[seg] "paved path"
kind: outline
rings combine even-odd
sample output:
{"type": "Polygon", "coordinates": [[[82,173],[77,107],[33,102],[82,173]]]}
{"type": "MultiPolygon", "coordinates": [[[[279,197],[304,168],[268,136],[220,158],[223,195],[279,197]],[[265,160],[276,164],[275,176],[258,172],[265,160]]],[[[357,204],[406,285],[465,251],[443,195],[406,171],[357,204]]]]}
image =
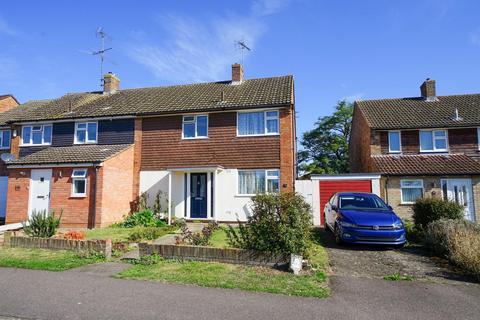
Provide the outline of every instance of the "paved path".
{"type": "MultiPolygon", "coordinates": [[[[170,245],[172,245],[176,243],[175,237],[181,233],[181,232],[180,228],[176,233],[172,234],[168,234],[161,237],[152,242],[155,244],[170,245]]],[[[200,223],[187,223],[187,228],[188,226],[189,230],[195,233],[201,231],[206,224],[200,223]]]]}

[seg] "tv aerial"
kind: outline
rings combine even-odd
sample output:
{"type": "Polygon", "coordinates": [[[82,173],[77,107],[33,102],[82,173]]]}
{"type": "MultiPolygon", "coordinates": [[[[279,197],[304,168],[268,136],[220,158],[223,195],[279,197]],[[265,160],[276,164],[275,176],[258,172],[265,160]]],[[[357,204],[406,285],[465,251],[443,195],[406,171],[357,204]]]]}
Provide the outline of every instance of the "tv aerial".
{"type": "Polygon", "coordinates": [[[236,40],[235,45],[236,45],[239,50],[240,48],[241,54],[241,62],[242,66],[244,62],[244,54],[245,50],[250,51],[251,51],[251,49],[250,47],[246,45],[245,41],[241,40],[237,41],[236,40]]]}
{"type": "Polygon", "coordinates": [[[80,51],[94,56],[98,56],[100,59],[100,87],[103,87],[103,65],[106,58],[105,53],[110,50],[112,50],[111,46],[110,48],[105,48],[105,40],[107,39],[111,39],[105,31],[103,27],[99,27],[96,29],[95,36],[101,40],[101,49],[91,51],[83,50],[80,51]]]}

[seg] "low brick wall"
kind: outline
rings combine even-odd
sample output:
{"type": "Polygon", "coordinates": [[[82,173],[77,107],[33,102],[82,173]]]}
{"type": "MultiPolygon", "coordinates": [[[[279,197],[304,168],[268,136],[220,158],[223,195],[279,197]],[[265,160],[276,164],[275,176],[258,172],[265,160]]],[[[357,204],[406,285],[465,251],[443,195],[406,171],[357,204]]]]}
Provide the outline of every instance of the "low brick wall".
{"type": "Polygon", "coordinates": [[[9,232],[4,233],[4,245],[8,247],[35,248],[58,250],[92,251],[104,253],[107,259],[111,258],[112,247],[112,243],[110,239],[104,240],[75,240],[52,238],[40,238],[20,236],[15,236],[9,232]]]}
{"type": "Polygon", "coordinates": [[[273,266],[282,265],[288,263],[287,256],[271,255],[265,253],[231,248],[218,248],[197,246],[175,245],[159,245],[155,244],[139,243],[139,247],[140,257],[155,254],[167,259],[188,260],[205,261],[252,265],[273,266]]]}

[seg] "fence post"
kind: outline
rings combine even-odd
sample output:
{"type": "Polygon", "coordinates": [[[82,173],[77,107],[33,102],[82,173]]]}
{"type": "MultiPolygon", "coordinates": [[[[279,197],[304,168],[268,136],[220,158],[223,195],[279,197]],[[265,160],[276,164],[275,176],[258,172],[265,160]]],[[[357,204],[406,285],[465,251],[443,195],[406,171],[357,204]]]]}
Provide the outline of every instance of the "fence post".
{"type": "Polygon", "coordinates": [[[6,247],[10,247],[11,239],[13,232],[11,231],[6,231],[4,234],[4,246],[6,247]]]}
{"type": "Polygon", "coordinates": [[[108,260],[110,260],[112,256],[112,240],[110,239],[106,239],[105,244],[105,258],[108,260]]]}

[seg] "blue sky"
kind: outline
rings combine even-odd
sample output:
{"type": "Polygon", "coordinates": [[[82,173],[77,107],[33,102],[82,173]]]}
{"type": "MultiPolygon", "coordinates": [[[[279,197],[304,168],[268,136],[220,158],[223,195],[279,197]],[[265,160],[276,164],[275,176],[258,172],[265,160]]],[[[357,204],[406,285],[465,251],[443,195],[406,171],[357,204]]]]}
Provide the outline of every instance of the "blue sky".
{"type": "Polygon", "coordinates": [[[341,99],[364,99],[388,97],[418,96],[420,83],[427,77],[437,79],[437,93],[441,95],[480,92],[480,1],[442,0],[363,1],[277,0],[229,1],[212,0],[192,1],[84,1],[4,1],[0,10],[0,93],[13,93],[21,101],[56,97],[68,92],[95,90],[99,88],[99,63],[95,58],[80,51],[98,49],[99,41],[95,36],[96,27],[102,26],[111,37],[106,45],[113,48],[108,55],[110,62],[105,63],[105,71],[113,71],[120,77],[122,88],[151,86],[230,79],[230,64],[240,60],[240,52],[234,45],[234,40],[243,39],[253,50],[246,55],[244,61],[246,78],[293,74],[295,79],[298,134],[310,129],[317,118],[331,113],[336,102],[341,99]]]}

